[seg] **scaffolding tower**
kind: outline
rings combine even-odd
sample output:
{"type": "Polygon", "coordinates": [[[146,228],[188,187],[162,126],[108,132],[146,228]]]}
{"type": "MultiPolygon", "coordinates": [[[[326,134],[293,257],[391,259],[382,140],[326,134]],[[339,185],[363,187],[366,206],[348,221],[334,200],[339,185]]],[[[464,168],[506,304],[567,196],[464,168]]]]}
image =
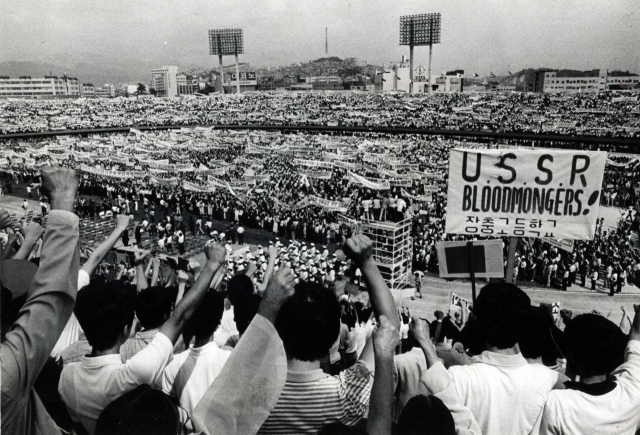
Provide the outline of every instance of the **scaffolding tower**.
{"type": "Polygon", "coordinates": [[[399,222],[381,221],[365,219],[359,222],[359,230],[373,242],[373,256],[379,269],[389,288],[394,289],[404,288],[410,284],[411,275],[412,243],[411,231],[412,227],[412,219],[408,218],[399,222]]]}

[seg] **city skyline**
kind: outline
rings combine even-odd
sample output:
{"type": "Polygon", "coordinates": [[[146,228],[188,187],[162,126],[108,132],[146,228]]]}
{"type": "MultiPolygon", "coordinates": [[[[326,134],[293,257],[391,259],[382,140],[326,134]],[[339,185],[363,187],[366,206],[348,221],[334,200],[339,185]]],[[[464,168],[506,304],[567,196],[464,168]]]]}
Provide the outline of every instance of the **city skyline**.
{"type": "MultiPolygon", "coordinates": [[[[640,7],[634,0],[563,2],[540,0],[519,4],[500,0],[486,1],[481,3],[462,0],[447,2],[398,1],[391,6],[382,0],[363,2],[332,0],[327,2],[245,1],[239,5],[230,1],[153,2],[145,0],[133,3],[120,0],[87,4],[78,0],[53,1],[7,0],[1,4],[0,25],[0,62],[12,61],[56,64],[64,67],[82,64],[128,68],[139,75],[151,66],[178,65],[182,71],[191,67],[215,68],[218,60],[208,54],[207,30],[215,28],[242,27],[245,35],[245,53],[239,59],[256,67],[279,66],[308,61],[325,55],[325,27],[328,27],[329,56],[357,57],[378,65],[398,61],[409,49],[398,45],[399,16],[406,14],[436,12],[442,13],[442,43],[434,48],[433,73],[460,67],[469,73],[506,75],[508,71],[545,67],[579,69],[610,68],[637,72],[640,29],[637,23],[640,7]]],[[[428,56],[427,48],[417,47],[415,64],[426,64],[428,56]]]]}

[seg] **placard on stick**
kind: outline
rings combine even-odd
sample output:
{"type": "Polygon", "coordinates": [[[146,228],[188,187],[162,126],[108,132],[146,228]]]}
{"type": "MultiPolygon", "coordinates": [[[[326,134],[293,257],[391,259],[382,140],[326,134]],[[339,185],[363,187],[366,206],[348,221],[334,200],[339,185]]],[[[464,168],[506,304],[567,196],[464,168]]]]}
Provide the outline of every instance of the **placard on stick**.
{"type": "MultiPolygon", "coordinates": [[[[474,241],[471,248],[473,252],[473,271],[476,278],[504,278],[504,269],[503,242],[499,238],[490,240],[474,241]]],[[[450,242],[438,242],[436,246],[439,264],[439,275],[443,278],[467,278],[471,277],[471,265],[469,259],[469,248],[466,241],[454,241],[450,242]]]]}

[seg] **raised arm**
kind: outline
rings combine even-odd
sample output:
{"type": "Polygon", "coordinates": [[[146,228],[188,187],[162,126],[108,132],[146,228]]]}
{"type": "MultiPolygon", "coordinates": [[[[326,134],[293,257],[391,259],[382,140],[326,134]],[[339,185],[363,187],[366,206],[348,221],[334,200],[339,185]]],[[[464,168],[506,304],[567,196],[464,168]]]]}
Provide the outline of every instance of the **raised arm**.
{"type": "Polygon", "coordinates": [[[137,292],[139,292],[147,288],[148,288],[147,273],[145,269],[144,260],[150,255],[149,251],[136,250],[134,253],[134,263],[136,270],[136,284],[137,292]]]}
{"type": "Polygon", "coordinates": [[[214,243],[208,243],[205,247],[205,252],[207,259],[206,263],[192,288],[187,293],[176,306],[171,316],[162,326],[159,331],[169,338],[170,341],[175,344],[187,321],[192,316],[208,290],[215,274],[215,283],[214,287],[217,287],[217,282],[223,279],[225,272],[224,266],[226,255],[226,250],[221,245],[214,243]]]}
{"type": "Polygon", "coordinates": [[[355,235],[345,241],[343,236],[343,249],[346,255],[359,266],[362,272],[363,278],[367,286],[370,300],[375,314],[378,319],[383,315],[390,321],[394,328],[400,331],[400,324],[394,299],[377,267],[372,255],[373,247],[372,241],[364,235],[355,235]]]}
{"type": "Polygon", "coordinates": [[[15,400],[24,401],[41,371],[73,311],[76,296],[79,262],[78,246],[79,230],[78,217],[72,213],[78,181],[74,170],[50,166],[42,169],[42,188],[44,193],[50,200],[51,208],[45,233],[41,259],[38,269],[31,283],[27,299],[11,329],[4,339],[0,348],[0,355],[2,375],[2,411],[4,417],[5,405],[15,400]]]}
{"type": "Polygon", "coordinates": [[[157,285],[158,285],[158,279],[161,263],[159,258],[155,257],[150,260],[153,264],[153,269],[151,281],[151,286],[153,287],[157,285]]]}
{"type": "Polygon", "coordinates": [[[369,418],[367,424],[367,433],[370,435],[390,435],[392,432],[392,412],[394,397],[394,385],[393,378],[394,356],[395,350],[398,340],[398,330],[396,330],[385,316],[381,316],[379,326],[373,334],[373,344],[375,355],[375,364],[376,370],[370,398],[369,409],[369,418]]]}
{"type": "Polygon", "coordinates": [[[24,235],[24,239],[22,245],[18,251],[13,257],[13,259],[28,259],[29,255],[37,243],[40,238],[44,233],[44,228],[35,222],[31,222],[23,224],[22,231],[24,235]]]}
{"type": "Polygon", "coordinates": [[[116,217],[116,226],[109,236],[95,249],[87,261],[82,267],[81,269],[91,276],[98,266],[115,245],[122,234],[127,229],[130,222],[130,217],[123,214],[118,214],[116,217]]]}

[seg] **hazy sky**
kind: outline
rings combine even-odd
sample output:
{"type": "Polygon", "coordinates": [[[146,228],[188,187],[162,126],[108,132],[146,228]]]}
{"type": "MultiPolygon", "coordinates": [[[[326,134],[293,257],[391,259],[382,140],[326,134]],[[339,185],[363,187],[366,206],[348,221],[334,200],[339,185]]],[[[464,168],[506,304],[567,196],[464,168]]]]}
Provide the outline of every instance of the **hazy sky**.
{"type": "MultiPolygon", "coordinates": [[[[468,72],[505,74],[525,67],[614,68],[635,71],[640,49],[640,0],[449,0],[445,1],[373,0],[109,0],[0,0],[0,61],[50,62],[59,59],[109,61],[137,60],[165,64],[215,66],[218,60],[208,54],[207,30],[213,28],[239,27],[244,29],[245,51],[240,60],[256,66],[280,65],[309,60],[324,56],[324,28],[329,30],[329,54],[341,57],[358,57],[377,64],[389,63],[410,51],[398,45],[399,16],[405,14],[442,12],[442,43],[434,46],[433,73],[447,69],[462,68],[468,72]]],[[[428,47],[416,47],[416,63],[427,65],[428,47]]]]}

